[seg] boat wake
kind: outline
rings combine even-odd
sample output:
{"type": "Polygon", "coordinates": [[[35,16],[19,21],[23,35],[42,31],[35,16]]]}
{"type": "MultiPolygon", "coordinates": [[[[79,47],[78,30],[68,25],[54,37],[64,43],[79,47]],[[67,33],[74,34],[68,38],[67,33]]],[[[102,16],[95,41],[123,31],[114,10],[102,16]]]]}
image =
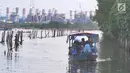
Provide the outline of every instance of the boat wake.
{"type": "Polygon", "coordinates": [[[107,58],[105,59],[97,59],[97,62],[101,62],[112,61],[112,59],[111,58],[107,58]]]}

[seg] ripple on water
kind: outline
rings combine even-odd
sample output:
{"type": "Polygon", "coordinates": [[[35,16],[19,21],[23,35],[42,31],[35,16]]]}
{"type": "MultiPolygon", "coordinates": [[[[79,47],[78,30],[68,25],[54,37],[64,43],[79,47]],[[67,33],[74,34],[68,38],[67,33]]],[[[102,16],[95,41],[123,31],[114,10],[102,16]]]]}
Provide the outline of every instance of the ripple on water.
{"type": "Polygon", "coordinates": [[[112,59],[111,58],[107,58],[105,59],[97,59],[97,62],[103,62],[112,61],[112,59]]]}

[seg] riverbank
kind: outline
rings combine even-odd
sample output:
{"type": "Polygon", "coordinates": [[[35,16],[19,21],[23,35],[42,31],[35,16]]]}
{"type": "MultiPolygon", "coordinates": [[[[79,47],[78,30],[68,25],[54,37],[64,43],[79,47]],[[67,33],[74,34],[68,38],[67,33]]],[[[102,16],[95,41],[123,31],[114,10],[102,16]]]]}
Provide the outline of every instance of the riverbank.
{"type": "Polygon", "coordinates": [[[16,23],[11,24],[7,23],[0,23],[0,28],[31,28],[29,29],[33,28],[44,29],[54,29],[52,28],[59,29],[65,29],[63,28],[72,29],[78,29],[91,30],[99,30],[99,26],[98,28],[97,24],[83,24],[85,25],[81,24],[73,24],[67,23],[67,24],[56,22],[52,22],[48,23],[45,23],[47,24],[43,23],[42,24],[36,23],[22,23],[24,24],[16,23]]]}

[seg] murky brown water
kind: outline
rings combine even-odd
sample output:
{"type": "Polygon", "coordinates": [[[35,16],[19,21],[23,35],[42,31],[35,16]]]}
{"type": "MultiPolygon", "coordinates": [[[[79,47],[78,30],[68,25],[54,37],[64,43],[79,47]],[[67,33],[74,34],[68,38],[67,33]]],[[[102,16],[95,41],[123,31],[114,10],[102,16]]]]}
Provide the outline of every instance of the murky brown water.
{"type": "MultiPolygon", "coordinates": [[[[1,45],[0,43],[0,73],[130,73],[130,69],[129,71],[130,65],[130,60],[128,63],[128,61],[124,62],[124,59],[126,59],[124,52],[124,50],[120,49],[116,43],[110,40],[103,39],[101,43],[98,43],[98,48],[99,56],[97,60],[97,62],[81,62],[77,61],[73,62],[68,60],[68,44],[66,44],[66,36],[63,37],[53,38],[35,39],[31,39],[31,41],[28,37],[24,37],[24,39],[23,46],[20,46],[19,51],[20,52],[13,52],[12,55],[6,56],[8,55],[4,55],[4,50],[8,50],[7,49],[6,45],[1,45]]],[[[127,59],[129,60],[129,58],[127,59]]]]}

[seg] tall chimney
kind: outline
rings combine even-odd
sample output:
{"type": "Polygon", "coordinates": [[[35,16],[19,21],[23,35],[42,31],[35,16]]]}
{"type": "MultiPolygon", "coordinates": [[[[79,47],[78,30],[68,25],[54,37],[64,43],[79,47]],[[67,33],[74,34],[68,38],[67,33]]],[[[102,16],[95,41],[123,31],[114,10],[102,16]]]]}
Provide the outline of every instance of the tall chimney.
{"type": "Polygon", "coordinates": [[[31,16],[32,14],[32,8],[30,8],[29,13],[31,16]]]}
{"type": "Polygon", "coordinates": [[[36,14],[40,13],[39,12],[38,8],[37,10],[36,8],[36,14]]]}
{"type": "Polygon", "coordinates": [[[72,21],[72,10],[70,10],[70,18],[72,21]]]}
{"type": "Polygon", "coordinates": [[[75,11],[75,16],[77,13],[77,11],[75,11]]]}
{"type": "Polygon", "coordinates": [[[50,14],[51,13],[51,9],[49,9],[48,13],[50,14]]]}
{"type": "Polygon", "coordinates": [[[86,10],[85,13],[86,17],[88,14],[88,12],[86,10]]]}
{"type": "Polygon", "coordinates": [[[42,15],[45,15],[45,9],[42,9],[42,15]]]}
{"type": "Polygon", "coordinates": [[[26,11],[25,7],[24,9],[23,7],[23,15],[25,18],[26,11]]]}
{"type": "Polygon", "coordinates": [[[8,21],[10,18],[10,14],[9,16],[10,10],[8,6],[6,9],[6,14],[8,21]]]}
{"type": "Polygon", "coordinates": [[[19,12],[19,8],[17,7],[16,7],[16,14],[17,16],[19,12]]]}

